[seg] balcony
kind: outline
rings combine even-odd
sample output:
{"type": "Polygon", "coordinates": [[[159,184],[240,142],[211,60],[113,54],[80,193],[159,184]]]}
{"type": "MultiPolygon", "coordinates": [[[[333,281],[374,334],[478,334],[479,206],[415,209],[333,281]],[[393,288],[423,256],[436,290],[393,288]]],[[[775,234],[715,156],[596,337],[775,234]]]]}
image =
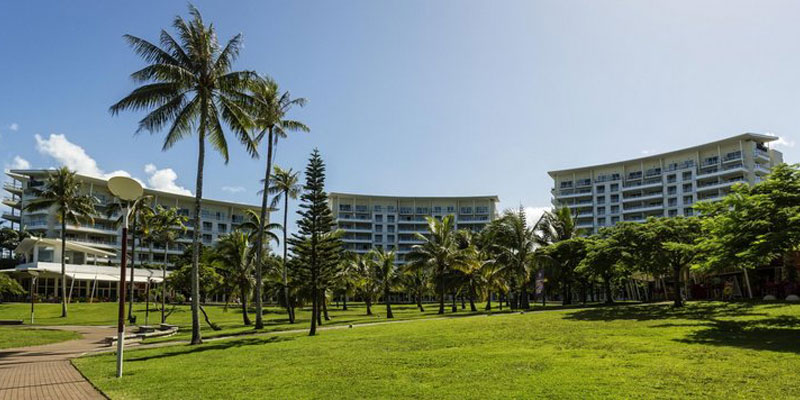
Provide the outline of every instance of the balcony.
{"type": "Polygon", "coordinates": [[[570,208],[593,207],[593,202],[591,201],[581,201],[583,202],[578,202],[571,204],[567,204],[567,207],[570,208]]]}
{"type": "Polygon", "coordinates": [[[701,166],[701,168],[710,166],[719,165],[719,161],[718,157],[712,157],[706,159],[702,161],[701,166]]]}
{"type": "Polygon", "coordinates": [[[702,184],[698,184],[697,192],[701,192],[723,188],[731,186],[737,183],[744,183],[747,181],[742,177],[738,178],[732,179],[719,182],[715,182],[702,184]]]}
{"type": "Polygon", "coordinates": [[[646,194],[627,196],[623,197],[623,203],[628,202],[635,201],[650,200],[663,198],[663,192],[657,192],[655,193],[644,193],[646,194]]]}
{"type": "Polygon", "coordinates": [[[694,160],[690,160],[682,163],[677,163],[669,164],[666,168],[666,172],[668,172],[680,170],[684,169],[693,168],[695,165],[694,160]]]}
{"type": "Polygon", "coordinates": [[[737,161],[741,161],[742,159],[742,153],[739,151],[735,152],[729,153],[723,157],[722,162],[724,164],[730,162],[737,161]]]}
{"type": "Polygon", "coordinates": [[[2,203],[12,208],[16,208],[19,209],[20,207],[20,203],[19,199],[11,198],[6,197],[2,199],[2,203]]]}
{"type": "Polygon", "coordinates": [[[754,152],[754,158],[758,161],[765,161],[769,162],[770,160],[770,156],[768,151],[757,148],[756,148],[754,152]]]}
{"type": "Polygon", "coordinates": [[[15,215],[9,212],[3,212],[1,217],[7,220],[16,222],[20,222],[21,219],[19,215],[15,215]]]}
{"type": "Polygon", "coordinates": [[[466,217],[459,216],[457,220],[458,223],[487,223],[489,222],[489,218],[488,216],[484,216],[466,217]]]}
{"type": "Polygon", "coordinates": [[[585,197],[592,197],[592,189],[582,189],[580,190],[565,190],[559,191],[561,192],[555,195],[560,199],[572,198],[585,197]]]}
{"type": "Polygon", "coordinates": [[[758,174],[763,174],[765,175],[770,173],[771,172],[769,168],[765,167],[764,166],[760,164],[756,164],[754,168],[754,171],[758,174]]]}
{"type": "Polygon", "coordinates": [[[624,208],[623,213],[642,212],[653,211],[660,210],[664,208],[663,204],[647,204],[643,205],[639,205],[624,208]]]}
{"type": "Polygon", "coordinates": [[[20,186],[15,185],[11,183],[4,183],[3,188],[7,191],[14,193],[21,194],[23,190],[24,189],[20,186]]]}
{"type": "Polygon", "coordinates": [[[355,222],[372,221],[372,216],[362,215],[339,214],[337,220],[340,221],[355,222]]]}
{"type": "Polygon", "coordinates": [[[720,168],[715,168],[698,174],[697,177],[699,179],[723,175],[731,173],[742,172],[746,172],[744,165],[740,163],[736,163],[738,164],[727,165],[720,168]]]}
{"type": "Polygon", "coordinates": [[[634,190],[659,187],[663,185],[662,181],[660,180],[655,180],[640,182],[626,182],[623,186],[623,192],[626,192],[634,190]]]}

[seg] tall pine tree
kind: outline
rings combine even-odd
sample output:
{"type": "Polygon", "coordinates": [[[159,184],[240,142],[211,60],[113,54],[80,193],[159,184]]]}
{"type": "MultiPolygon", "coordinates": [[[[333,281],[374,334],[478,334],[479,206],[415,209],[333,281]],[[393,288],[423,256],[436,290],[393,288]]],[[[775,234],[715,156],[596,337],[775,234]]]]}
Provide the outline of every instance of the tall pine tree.
{"type": "Polygon", "coordinates": [[[298,273],[311,295],[312,303],[311,325],[309,335],[315,335],[318,322],[320,315],[325,288],[329,286],[337,271],[341,254],[341,243],[339,239],[340,233],[336,230],[333,216],[328,204],[328,196],[324,189],[325,171],[325,165],[317,149],[312,152],[305,174],[306,179],[298,213],[302,217],[298,222],[298,233],[294,233],[289,241],[294,256],[298,262],[298,273]]]}

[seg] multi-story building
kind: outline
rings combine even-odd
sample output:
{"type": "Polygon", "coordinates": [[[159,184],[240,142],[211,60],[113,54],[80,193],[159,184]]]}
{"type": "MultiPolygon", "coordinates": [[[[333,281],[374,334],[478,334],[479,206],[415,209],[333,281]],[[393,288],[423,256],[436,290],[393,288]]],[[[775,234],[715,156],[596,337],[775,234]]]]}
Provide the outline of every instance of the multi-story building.
{"type": "Polygon", "coordinates": [[[746,133],[724,139],[675,151],[606,164],[552,171],[548,172],[555,182],[552,191],[554,205],[568,207],[573,211],[578,227],[588,232],[595,232],[601,227],[614,225],[621,221],[642,221],[651,216],[663,216],[694,215],[693,204],[698,201],[717,200],[727,195],[734,184],[741,182],[751,184],[761,181],[773,166],[782,162],[782,153],[768,147],[777,137],[751,133],[746,133]]]}
{"type": "MultiPolygon", "coordinates": [[[[12,180],[3,186],[10,196],[3,199],[3,203],[12,209],[1,216],[10,222],[13,228],[23,228],[36,237],[45,238],[59,238],[61,228],[57,216],[52,210],[30,211],[25,209],[26,205],[35,198],[34,188],[42,188],[51,170],[13,170],[6,173],[12,180]]],[[[107,187],[107,180],[90,176],[78,175],[85,193],[90,194],[99,201],[93,223],[83,223],[79,225],[67,224],[66,228],[68,241],[115,253],[111,263],[119,263],[121,229],[115,222],[119,219],[119,215],[106,216],[106,210],[113,201],[113,197],[107,187]]],[[[243,222],[246,210],[260,210],[258,206],[215,200],[203,199],[201,207],[201,240],[204,245],[212,245],[222,235],[229,232],[243,222]]],[[[185,247],[191,244],[193,230],[192,221],[195,197],[150,189],[144,189],[145,194],[152,196],[152,206],[160,205],[167,208],[177,208],[179,213],[187,217],[189,221],[176,246],[167,249],[168,267],[172,266],[171,259],[183,253],[185,247]]],[[[136,263],[160,264],[164,262],[164,248],[157,244],[139,244],[136,250],[136,263]]],[[[95,261],[90,255],[88,260],[81,259],[81,264],[89,264],[95,261]]],[[[71,255],[68,249],[66,258],[70,259],[71,255]]]]}
{"type": "Polygon", "coordinates": [[[497,196],[439,197],[407,197],[336,193],[329,193],[329,203],[339,228],[344,231],[343,240],[346,250],[357,253],[365,253],[373,248],[392,250],[396,250],[398,263],[404,263],[404,258],[414,245],[422,242],[416,237],[416,233],[427,234],[426,217],[442,218],[447,215],[454,215],[456,229],[480,230],[496,217],[496,204],[499,200],[497,196]]]}

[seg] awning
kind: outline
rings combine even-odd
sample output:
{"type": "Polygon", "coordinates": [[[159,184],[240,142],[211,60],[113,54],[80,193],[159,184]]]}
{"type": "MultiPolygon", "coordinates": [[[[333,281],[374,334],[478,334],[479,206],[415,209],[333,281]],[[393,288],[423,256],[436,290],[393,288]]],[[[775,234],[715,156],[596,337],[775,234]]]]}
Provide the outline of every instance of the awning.
{"type": "MultiPolygon", "coordinates": [[[[50,246],[60,248],[62,244],[61,239],[30,237],[22,240],[14,251],[16,254],[24,254],[30,251],[34,246],[41,245],[50,246]]],[[[84,244],[67,240],[65,249],[98,256],[115,257],[115,253],[103,250],[84,244]]]]}
{"type": "MultiPolygon", "coordinates": [[[[120,277],[120,268],[115,266],[85,265],[65,264],[66,275],[69,279],[112,282],[118,282],[120,277]]],[[[36,272],[44,276],[51,277],[61,276],[61,263],[38,262],[18,265],[15,269],[4,270],[0,270],[0,272],[25,274],[31,272],[36,272]]],[[[163,281],[161,270],[145,268],[134,268],[134,282],[140,283],[144,283],[149,281],[159,283],[163,281]]],[[[129,281],[130,277],[130,270],[126,270],[126,280],[129,281]]],[[[167,271],[168,277],[171,271],[167,271]]]]}

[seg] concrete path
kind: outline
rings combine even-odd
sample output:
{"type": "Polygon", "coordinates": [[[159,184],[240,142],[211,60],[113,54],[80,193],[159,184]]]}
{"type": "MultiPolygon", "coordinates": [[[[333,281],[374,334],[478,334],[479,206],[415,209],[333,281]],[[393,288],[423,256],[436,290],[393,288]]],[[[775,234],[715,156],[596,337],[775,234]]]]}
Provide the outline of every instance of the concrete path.
{"type": "Polygon", "coordinates": [[[106,397],[94,388],[70,363],[70,359],[105,347],[104,337],[115,335],[115,327],[58,326],[40,328],[71,330],[79,333],[83,336],[81,339],[46,345],[0,350],[0,400],[13,399],[74,399],[78,400],[91,399],[106,399],[106,397]]]}

